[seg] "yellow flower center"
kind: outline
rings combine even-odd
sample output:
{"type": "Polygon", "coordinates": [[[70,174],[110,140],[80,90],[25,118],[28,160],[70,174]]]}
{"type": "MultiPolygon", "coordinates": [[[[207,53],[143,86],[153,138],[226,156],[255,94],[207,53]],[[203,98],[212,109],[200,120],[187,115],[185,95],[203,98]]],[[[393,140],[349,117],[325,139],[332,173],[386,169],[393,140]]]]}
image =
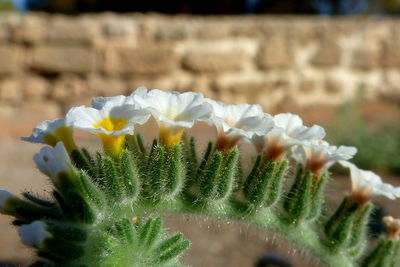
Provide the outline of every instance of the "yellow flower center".
{"type": "Polygon", "coordinates": [[[71,154],[72,150],[76,148],[76,145],[73,139],[71,127],[67,126],[62,126],[58,128],[51,134],[44,136],[43,141],[47,144],[54,147],[58,143],[56,142],[62,141],[68,153],[71,154]]]}
{"type": "MultiPolygon", "coordinates": [[[[125,135],[116,136],[114,135],[108,135],[104,133],[99,133],[98,135],[102,141],[104,150],[108,154],[112,156],[118,156],[121,152],[125,139],[125,135]]],[[[94,124],[95,129],[101,127],[107,131],[111,132],[114,131],[118,131],[122,129],[128,123],[128,119],[118,118],[114,118],[106,117],[94,124]]]]}
{"type": "Polygon", "coordinates": [[[181,127],[172,127],[163,123],[160,123],[159,128],[160,128],[159,137],[160,144],[161,144],[169,148],[170,148],[177,144],[180,140],[184,129],[181,127]]]}

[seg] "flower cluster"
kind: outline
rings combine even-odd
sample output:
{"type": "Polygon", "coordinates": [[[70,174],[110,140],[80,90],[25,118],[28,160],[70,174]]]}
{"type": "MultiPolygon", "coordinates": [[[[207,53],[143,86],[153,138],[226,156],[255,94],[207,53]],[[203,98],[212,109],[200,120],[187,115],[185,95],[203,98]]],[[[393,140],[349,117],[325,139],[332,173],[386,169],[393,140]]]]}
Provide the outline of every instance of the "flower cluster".
{"type": "MultiPolygon", "coordinates": [[[[140,87],[129,96],[99,97],[92,99],[92,107],[74,107],[67,113],[66,118],[43,122],[34,129],[31,136],[21,140],[44,143],[54,147],[61,140],[69,154],[76,146],[72,137],[73,129],[78,129],[99,135],[106,153],[112,156],[118,156],[123,149],[126,135],[133,135],[135,125],[146,123],[151,116],[156,120],[159,127],[158,139],[160,144],[168,148],[180,143],[183,132],[198,122],[205,122],[216,131],[215,150],[229,151],[239,144],[244,142],[253,144],[258,153],[264,154],[266,160],[280,160],[290,157],[310,171],[317,177],[335,163],[340,161],[342,165],[351,169],[354,195],[363,191],[367,197],[376,194],[386,195],[391,198],[400,196],[399,188],[387,187],[379,178],[370,183],[371,172],[365,172],[348,162],[357,152],[357,148],[344,146],[335,147],[322,140],[325,136],[325,131],[321,126],[315,125],[308,127],[304,125],[302,119],[297,115],[285,113],[272,116],[264,112],[260,106],[247,104],[231,105],[205,98],[201,93],[187,92],[183,93],[173,92],[166,92],[155,89],[148,91],[145,87],[140,87]],[[379,190],[380,187],[385,187],[385,190],[379,190]],[[370,188],[363,190],[359,188],[370,188]]],[[[52,164],[37,155],[35,160],[39,168],[43,171],[43,166],[52,164]]],[[[41,151],[40,156],[45,152],[50,153],[46,147],[46,151],[41,151]]],[[[61,165],[66,167],[64,158],[61,165]]]]}

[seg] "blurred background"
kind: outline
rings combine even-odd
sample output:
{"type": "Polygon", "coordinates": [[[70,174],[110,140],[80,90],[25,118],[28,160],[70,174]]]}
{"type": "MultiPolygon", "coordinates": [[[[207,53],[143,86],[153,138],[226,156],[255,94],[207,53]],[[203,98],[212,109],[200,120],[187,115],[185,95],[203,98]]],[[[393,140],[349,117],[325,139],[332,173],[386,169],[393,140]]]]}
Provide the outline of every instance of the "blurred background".
{"type": "MultiPolygon", "coordinates": [[[[35,125],[44,120],[62,117],[71,106],[89,105],[92,97],[102,95],[129,94],[139,86],[169,90],[202,92],[205,96],[231,103],[258,103],[269,113],[290,112],[299,114],[308,125],[316,123],[326,126],[330,143],[358,146],[359,152],[353,161],[363,168],[375,170],[387,181],[400,187],[400,19],[400,0],[213,0],[130,1],[118,0],[0,0],[0,123],[3,127],[0,132],[0,187],[18,193],[25,189],[36,191],[49,186],[49,182],[35,168],[32,157],[41,146],[20,143],[19,136],[28,136],[35,125]]],[[[196,266],[255,266],[258,260],[280,255],[292,262],[292,266],[319,266],[315,260],[287,252],[290,246],[280,239],[241,225],[228,226],[226,222],[190,218],[168,218],[170,229],[183,231],[194,243],[185,261],[196,266]]],[[[26,265],[33,257],[32,253],[22,246],[9,218],[0,215],[0,262],[26,265]]],[[[344,191],[351,189],[349,179],[340,169],[336,169],[328,190],[331,206],[335,208],[344,191]]],[[[389,213],[400,217],[400,212],[396,207],[400,202],[377,200],[382,209],[375,211],[376,217],[389,213]]],[[[82,143],[93,145],[92,138],[82,137],[82,143]]],[[[377,222],[371,229],[378,233],[383,229],[377,222]]]]}

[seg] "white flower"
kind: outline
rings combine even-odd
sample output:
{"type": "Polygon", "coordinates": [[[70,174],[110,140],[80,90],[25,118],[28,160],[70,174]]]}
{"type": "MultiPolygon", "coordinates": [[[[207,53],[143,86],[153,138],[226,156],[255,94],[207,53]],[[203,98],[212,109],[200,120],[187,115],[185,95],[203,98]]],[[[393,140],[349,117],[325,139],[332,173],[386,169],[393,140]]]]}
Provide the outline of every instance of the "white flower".
{"type": "Polygon", "coordinates": [[[191,92],[186,92],[181,94],[177,92],[166,92],[156,89],[154,89],[146,94],[142,92],[132,95],[133,102],[143,108],[149,109],[152,115],[158,123],[160,130],[160,142],[167,146],[171,146],[179,142],[184,128],[191,128],[195,122],[208,120],[211,115],[212,110],[209,104],[206,103],[202,94],[191,92]]]}
{"type": "Polygon", "coordinates": [[[133,104],[133,96],[136,95],[144,96],[147,95],[147,91],[146,87],[138,87],[129,97],[122,95],[110,97],[97,97],[92,99],[92,107],[96,109],[102,109],[105,104],[106,103],[110,101],[126,101],[127,104],[133,104]]]}
{"type": "Polygon", "coordinates": [[[301,144],[305,141],[316,140],[322,139],[325,135],[325,131],[322,127],[315,125],[309,128],[303,125],[301,118],[297,115],[289,113],[284,113],[273,116],[274,128],[266,133],[265,135],[254,135],[251,141],[255,146],[259,153],[265,152],[266,158],[268,160],[272,159],[277,160],[281,159],[292,146],[301,144]]]}
{"type": "Polygon", "coordinates": [[[58,173],[65,171],[66,172],[71,172],[71,161],[67,152],[62,142],[58,142],[54,148],[48,147],[43,147],[40,152],[34,155],[34,160],[37,166],[40,170],[42,172],[54,180],[58,173]]]}
{"type": "Polygon", "coordinates": [[[274,124],[271,116],[264,113],[259,105],[242,104],[238,105],[231,105],[209,99],[205,100],[213,107],[213,114],[207,122],[216,129],[218,136],[217,145],[217,149],[224,149],[233,147],[241,138],[251,139],[256,134],[262,136],[272,129],[274,124]]]}
{"type": "Polygon", "coordinates": [[[274,121],[276,126],[281,128],[285,131],[286,135],[294,139],[301,140],[322,140],[326,135],[325,131],[321,126],[315,125],[311,127],[307,127],[303,125],[302,119],[297,115],[289,113],[282,113],[274,116],[274,121]]]}
{"type": "Polygon", "coordinates": [[[136,124],[142,124],[146,122],[150,115],[148,111],[130,103],[129,99],[125,97],[115,97],[117,98],[112,98],[105,102],[101,109],[92,108],[83,106],[71,108],[66,117],[66,121],[67,125],[71,125],[75,128],[97,134],[102,140],[105,151],[112,155],[118,155],[121,151],[124,140],[126,134],[133,134],[134,126],[136,124]]]}
{"type": "Polygon", "coordinates": [[[32,246],[38,248],[42,248],[44,240],[52,237],[52,234],[48,232],[47,227],[47,226],[44,222],[40,221],[35,221],[32,223],[27,225],[23,225],[19,227],[18,231],[20,238],[21,236],[22,243],[28,246],[32,246]]]}
{"type": "Polygon", "coordinates": [[[62,141],[69,152],[76,148],[73,138],[72,133],[72,128],[66,125],[65,119],[57,119],[52,121],[47,120],[42,122],[35,127],[30,137],[21,137],[21,140],[36,143],[42,143],[47,144],[54,147],[58,141],[62,141]]]}
{"type": "Polygon", "coordinates": [[[364,199],[368,200],[371,196],[375,196],[380,195],[385,196],[391,199],[395,199],[400,197],[400,187],[394,187],[390,184],[384,183],[380,176],[376,175],[374,172],[360,169],[355,165],[347,161],[342,160],[338,162],[344,167],[349,168],[351,173],[352,189],[352,195],[357,197],[357,199],[364,199]]]}
{"type": "Polygon", "coordinates": [[[326,170],[335,163],[340,160],[347,160],[352,158],[356,154],[357,150],[355,147],[341,146],[340,147],[334,146],[330,146],[326,141],[316,140],[310,141],[305,141],[300,145],[296,147],[293,151],[292,157],[298,162],[304,166],[306,170],[312,171],[315,175],[319,175],[321,171],[326,170]]]}
{"type": "Polygon", "coordinates": [[[18,197],[6,190],[0,188],[0,213],[5,214],[7,213],[7,201],[10,199],[14,198],[18,198],[18,197]]]}
{"type": "Polygon", "coordinates": [[[383,223],[385,224],[388,235],[388,237],[394,240],[398,240],[399,239],[400,229],[400,219],[396,219],[391,216],[386,216],[384,217],[383,218],[383,223]]]}

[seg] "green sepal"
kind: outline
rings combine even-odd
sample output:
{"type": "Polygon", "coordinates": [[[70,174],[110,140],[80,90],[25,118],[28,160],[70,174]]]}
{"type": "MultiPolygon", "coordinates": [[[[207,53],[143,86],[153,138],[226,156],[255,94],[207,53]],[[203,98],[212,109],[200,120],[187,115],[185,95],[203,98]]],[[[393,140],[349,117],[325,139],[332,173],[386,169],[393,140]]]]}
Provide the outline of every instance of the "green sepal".
{"type": "Polygon", "coordinates": [[[79,183],[79,191],[85,200],[87,200],[89,204],[90,203],[93,208],[93,206],[95,207],[99,210],[103,209],[105,205],[105,197],[95,184],[93,184],[91,180],[84,172],[79,172],[75,178],[77,182],[75,183],[79,183]]]}
{"type": "Polygon", "coordinates": [[[356,216],[359,205],[357,202],[349,202],[347,206],[345,207],[343,211],[337,219],[333,227],[328,233],[328,241],[329,247],[335,250],[340,247],[345,246],[350,242],[354,220],[356,216]]]}
{"type": "Polygon", "coordinates": [[[46,230],[51,233],[53,237],[54,237],[58,240],[62,240],[72,242],[84,243],[87,239],[87,231],[84,229],[80,227],[74,225],[59,221],[46,221],[46,230]]]}
{"type": "Polygon", "coordinates": [[[139,193],[140,185],[139,174],[132,157],[129,151],[125,150],[122,153],[120,158],[119,171],[121,179],[121,183],[124,189],[125,195],[131,199],[131,200],[135,200],[137,197],[139,193]]]}
{"type": "Polygon", "coordinates": [[[168,239],[163,241],[155,250],[154,256],[155,260],[155,263],[161,264],[170,261],[180,255],[190,246],[190,242],[186,239],[184,238],[183,234],[179,233],[168,239]]]}
{"type": "Polygon", "coordinates": [[[122,219],[114,224],[115,230],[115,235],[118,239],[122,241],[122,243],[132,245],[135,241],[136,237],[136,233],[133,227],[131,222],[127,219],[122,219]]]}
{"type": "Polygon", "coordinates": [[[216,151],[211,157],[209,161],[206,166],[205,166],[202,174],[200,178],[200,182],[199,187],[201,196],[203,199],[212,198],[213,198],[216,190],[217,182],[217,176],[219,172],[223,159],[222,153],[218,151],[216,151]]]}
{"type": "Polygon", "coordinates": [[[56,206],[56,203],[53,201],[47,200],[37,196],[30,192],[23,192],[22,195],[28,200],[38,205],[51,208],[56,206]]]}
{"type": "Polygon", "coordinates": [[[224,154],[223,161],[221,165],[217,179],[218,179],[217,184],[217,192],[216,198],[220,200],[224,200],[224,199],[228,198],[233,190],[235,183],[237,162],[239,157],[239,152],[237,147],[236,147],[227,154],[224,154]]]}
{"type": "Polygon", "coordinates": [[[113,203],[120,200],[122,197],[122,190],[117,171],[116,167],[112,159],[108,157],[107,157],[103,159],[104,173],[104,181],[103,181],[105,193],[110,197],[109,201],[113,203]]]}
{"type": "Polygon", "coordinates": [[[203,173],[209,159],[210,155],[211,155],[213,146],[212,142],[209,142],[205,151],[201,162],[198,169],[197,175],[199,176],[203,173]]]}
{"type": "Polygon", "coordinates": [[[64,263],[81,258],[85,253],[85,249],[83,245],[79,243],[69,241],[57,238],[56,236],[52,238],[48,238],[43,240],[42,245],[38,254],[42,257],[50,259],[57,262],[64,263]]]}
{"type": "MultiPolygon", "coordinates": [[[[89,161],[85,158],[84,154],[77,149],[73,149],[71,153],[71,159],[76,168],[86,171],[89,175],[94,176],[94,172],[95,174],[93,167],[91,166],[91,162],[87,162],[89,161]]],[[[89,154],[87,151],[86,152],[89,154]]]]}
{"type": "Polygon", "coordinates": [[[289,195],[291,196],[286,201],[291,202],[288,204],[286,206],[287,215],[288,223],[292,224],[294,223],[298,223],[307,217],[309,213],[310,207],[310,198],[312,183],[313,174],[309,170],[301,176],[301,183],[296,183],[292,187],[292,189],[296,188],[296,190],[291,190],[289,195]]]}
{"type": "Polygon", "coordinates": [[[142,173],[146,170],[146,150],[142,139],[140,134],[135,135],[137,136],[131,135],[126,135],[125,142],[126,148],[130,151],[132,156],[133,156],[135,161],[137,164],[137,166],[142,173]]]}
{"type": "Polygon", "coordinates": [[[294,203],[292,200],[295,196],[302,182],[303,178],[303,169],[302,165],[299,164],[297,168],[296,176],[295,177],[294,182],[289,191],[286,195],[285,199],[283,203],[283,207],[286,211],[290,211],[291,210],[294,203]]]}
{"type": "Polygon", "coordinates": [[[270,193],[268,190],[268,186],[271,179],[273,175],[276,165],[276,161],[269,161],[265,164],[262,164],[260,168],[259,167],[261,158],[259,156],[256,161],[251,172],[250,173],[245,182],[244,187],[245,196],[249,202],[257,207],[261,205],[266,200],[266,196],[270,193]]]}
{"type": "Polygon", "coordinates": [[[96,216],[94,211],[88,202],[82,194],[81,189],[80,182],[77,182],[77,179],[73,179],[72,175],[65,172],[61,172],[57,174],[57,187],[60,193],[56,192],[53,193],[61,208],[69,219],[86,223],[91,223],[95,220],[96,216]]]}
{"type": "Polygon", "coordinates": [[[36,204],[30,201],[26,201],[16,197],[11,197],[6,200],[2,213],[10,215],[16,218],[16,221],[20,223],[28,223],[45,218],[58,219],[62,217],[61,211],[57,205],[54,205],[50,207],[36,204]]]}
{"type": "Polygon", "coordinates": [[[191,185],[195,183],[196,175],[197,177],[198,165],[195,144],[195,139],[192,135],[188,141],[188,135],[185,135],[183,139],[184,141],[184,158],[186,163],[186,167],[185,169],[187,170],[186,175],[185,188],[190,188],[191,185]]]}
{"type": "Polygon", "coordinates": [[[147,182],[149,192],[147,192],[150,198],[154,199],[158,199],[161,197],[163,186],[162,177],[163,179],[164,156],[164,151],[163,147],[157,145],[157,142],[153,142],[153,144],[148,160],[147,175],[146,184],[147,182]]]}
{"type": "Polygon", "coordinates": [[[155,217],[157,218],[149,218],[146,223],[142,228],[139,235],[139,242],[142,249],[146,251],[147,250],[151,249],[154,245],[159,237],[162,227],[162,221],[160,217],[155,217]]]}
{"type": "Polygon", "coordinates": [[[282,187],[283,181],[283,177],[285,173],[288,164],[287,160],[283,160],[280,164],[278,170],[276,171],[268,185],[267,191],[267,195],[266,200],[264,204],[265,207],[271,207],[275,205],[279,200],[281,196],[282,187]]]}
{"type": "Polygon", "coordinates": [[[326,182],[328,178],[328,173],[324,172],[321,176],[316,178],[315,184],[313,184],[311,192],[310,204],[310,210],[307,219],[311,221],[317,219],[321,214],[322,202],[323,204],[324,199],[323,192],[324,194],[324,189],[326,182]]]}
{"type": "Polygon", "coordinates": [[[185,168],[182,161],[183,161],[182,149],[181,144],[176,144],[171,148],[165,151],[164,176],[163,180],[165,184],[164,189],[164,193],[170,198],[171,198],[178,194],[181,190],[184,184],[185,180],[185,168]]]}
{"type": "Polygon", "coordinates": [[[395,247],[393,240],[388,240],[384,237],[381,237],[377,245],[374,250],[371,251],[363,260],[360,265],[360,267],[377,267],[375,266],[384,267],[391,267],[392,261],[394,255],[393,254],[395,247]]]}
{"type": "Polygon", "coordinates": [[[336,225],[339,221],[340,216],[344,213],[345,209],[347,206],[349,202],[349,196],[345,196],[342,201],[341,203],[335,212],[325,224],[324,229],[324,231],[326,236],[330,236],[333,230],[336,226],[336,225]]]}
{"type": "Polygon", "coordinates": [[[372,203],[367,203],[362,209],[356,216],[354,220],[351,233],[351,237],[347,246],[348,250],[350,250],[351,251],[354,247],[358,248],[364,243],[365,243],[366,238],[367,224],[369,216],[373,207],[372,203]]]}

